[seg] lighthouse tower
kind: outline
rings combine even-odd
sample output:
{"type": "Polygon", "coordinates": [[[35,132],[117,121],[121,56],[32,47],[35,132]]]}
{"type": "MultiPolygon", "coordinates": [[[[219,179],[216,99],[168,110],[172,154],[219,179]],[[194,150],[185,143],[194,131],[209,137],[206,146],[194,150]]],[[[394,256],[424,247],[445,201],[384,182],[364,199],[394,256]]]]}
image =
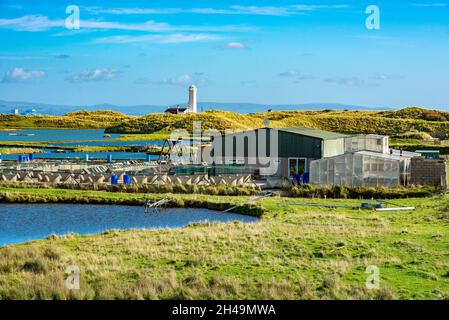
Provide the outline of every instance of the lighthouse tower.
{"type": "Polygon", "coordinates": [[[188,106],[190,110],[190,112],[197,113],[197,90],[196,86],[192,85],[189,88],[189,99],[188,106]]]}

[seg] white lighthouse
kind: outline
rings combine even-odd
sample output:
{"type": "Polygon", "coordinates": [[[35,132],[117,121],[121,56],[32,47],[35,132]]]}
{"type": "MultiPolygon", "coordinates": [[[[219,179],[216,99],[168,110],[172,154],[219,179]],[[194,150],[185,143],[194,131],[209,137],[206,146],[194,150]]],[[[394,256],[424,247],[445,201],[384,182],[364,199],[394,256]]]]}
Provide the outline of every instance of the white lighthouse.
{"type": "Polygon", "coordinates": [[[190,112],[197,113],[197,90],[196,86],[192,85],[189,88],[189,96],[188,107],[190,110],[190,112]]]}

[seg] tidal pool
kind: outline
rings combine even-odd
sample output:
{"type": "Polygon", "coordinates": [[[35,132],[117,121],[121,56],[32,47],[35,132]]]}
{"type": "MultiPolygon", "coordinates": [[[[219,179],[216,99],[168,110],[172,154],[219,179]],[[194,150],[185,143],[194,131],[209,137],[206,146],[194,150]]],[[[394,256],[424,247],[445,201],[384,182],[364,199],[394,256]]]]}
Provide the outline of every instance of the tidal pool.
{"type": "Polygon", "coordinates": [[[124,230],[129,229],[146,229],[179,228],[192,223],[217,222],[225,222],[238,221],[248,223],[256,222],[259,218],[231,213],[224,213],[206,209],[184,208],[171,208],[155,213],[145,214],[142,206],[96,205],[66,204],[8,204],[0,203],[0,246],[45,238],[53,234],[62,235],[71,233],[88,234],[95,234],[114,229],[124,230]]]}

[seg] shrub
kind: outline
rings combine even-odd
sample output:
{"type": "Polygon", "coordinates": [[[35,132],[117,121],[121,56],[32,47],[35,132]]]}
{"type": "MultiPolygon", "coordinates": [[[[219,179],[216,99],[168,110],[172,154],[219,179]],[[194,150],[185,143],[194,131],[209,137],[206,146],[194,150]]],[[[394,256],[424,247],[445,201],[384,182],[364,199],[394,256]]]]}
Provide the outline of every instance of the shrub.
{"type": "Polygon", "coordinates": [[[415,197],[429,197],[444,191],[440,188],[425,186],[414,186],[390,188],[380,187],[366,187],[360,186],[356,187],[340,186],[323,186],[302,185],[298,186],[289,186],[284,188],[289,197],[320,198],[326,197],[331,198],[339,198],[344,199],[348,198],[355,199],[369,199],[373,198],[378,199],[389,199],[415,197]]]}
{"type": "Polygon", "coordinates": [[[31,261],[27,261],[23,264],[22,269],[24,271],[30,272],[38,274],[45,273],[45,266],[41,261],[37,260],[33,260],[31,261]]]}

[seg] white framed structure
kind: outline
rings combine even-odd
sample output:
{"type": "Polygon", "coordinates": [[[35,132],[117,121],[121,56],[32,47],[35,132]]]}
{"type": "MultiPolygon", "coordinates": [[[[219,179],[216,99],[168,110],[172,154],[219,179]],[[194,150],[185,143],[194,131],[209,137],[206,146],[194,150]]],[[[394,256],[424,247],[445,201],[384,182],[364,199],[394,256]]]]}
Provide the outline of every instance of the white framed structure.
{"type": "Polygon", "coordinates": [[[410,157],[391,154],[380,153],[369,151],[358,151],[360,152],[348,153],[328,158],[324,158],[310,162],[310,183],[317,185],[336,185],[359,186],[378,186],[391,187],[408,184],[410,177],[410,157]]]}
{"type": "Polygon", "coordinates": [[[349,137],[345,139],[345,153],[348,153],[362,151],[370,151],[380,153],[389,153],[389,140],[388,136],[379,135],[373,134],[369,134],[365,135],[358,135],[349,137]]]}

